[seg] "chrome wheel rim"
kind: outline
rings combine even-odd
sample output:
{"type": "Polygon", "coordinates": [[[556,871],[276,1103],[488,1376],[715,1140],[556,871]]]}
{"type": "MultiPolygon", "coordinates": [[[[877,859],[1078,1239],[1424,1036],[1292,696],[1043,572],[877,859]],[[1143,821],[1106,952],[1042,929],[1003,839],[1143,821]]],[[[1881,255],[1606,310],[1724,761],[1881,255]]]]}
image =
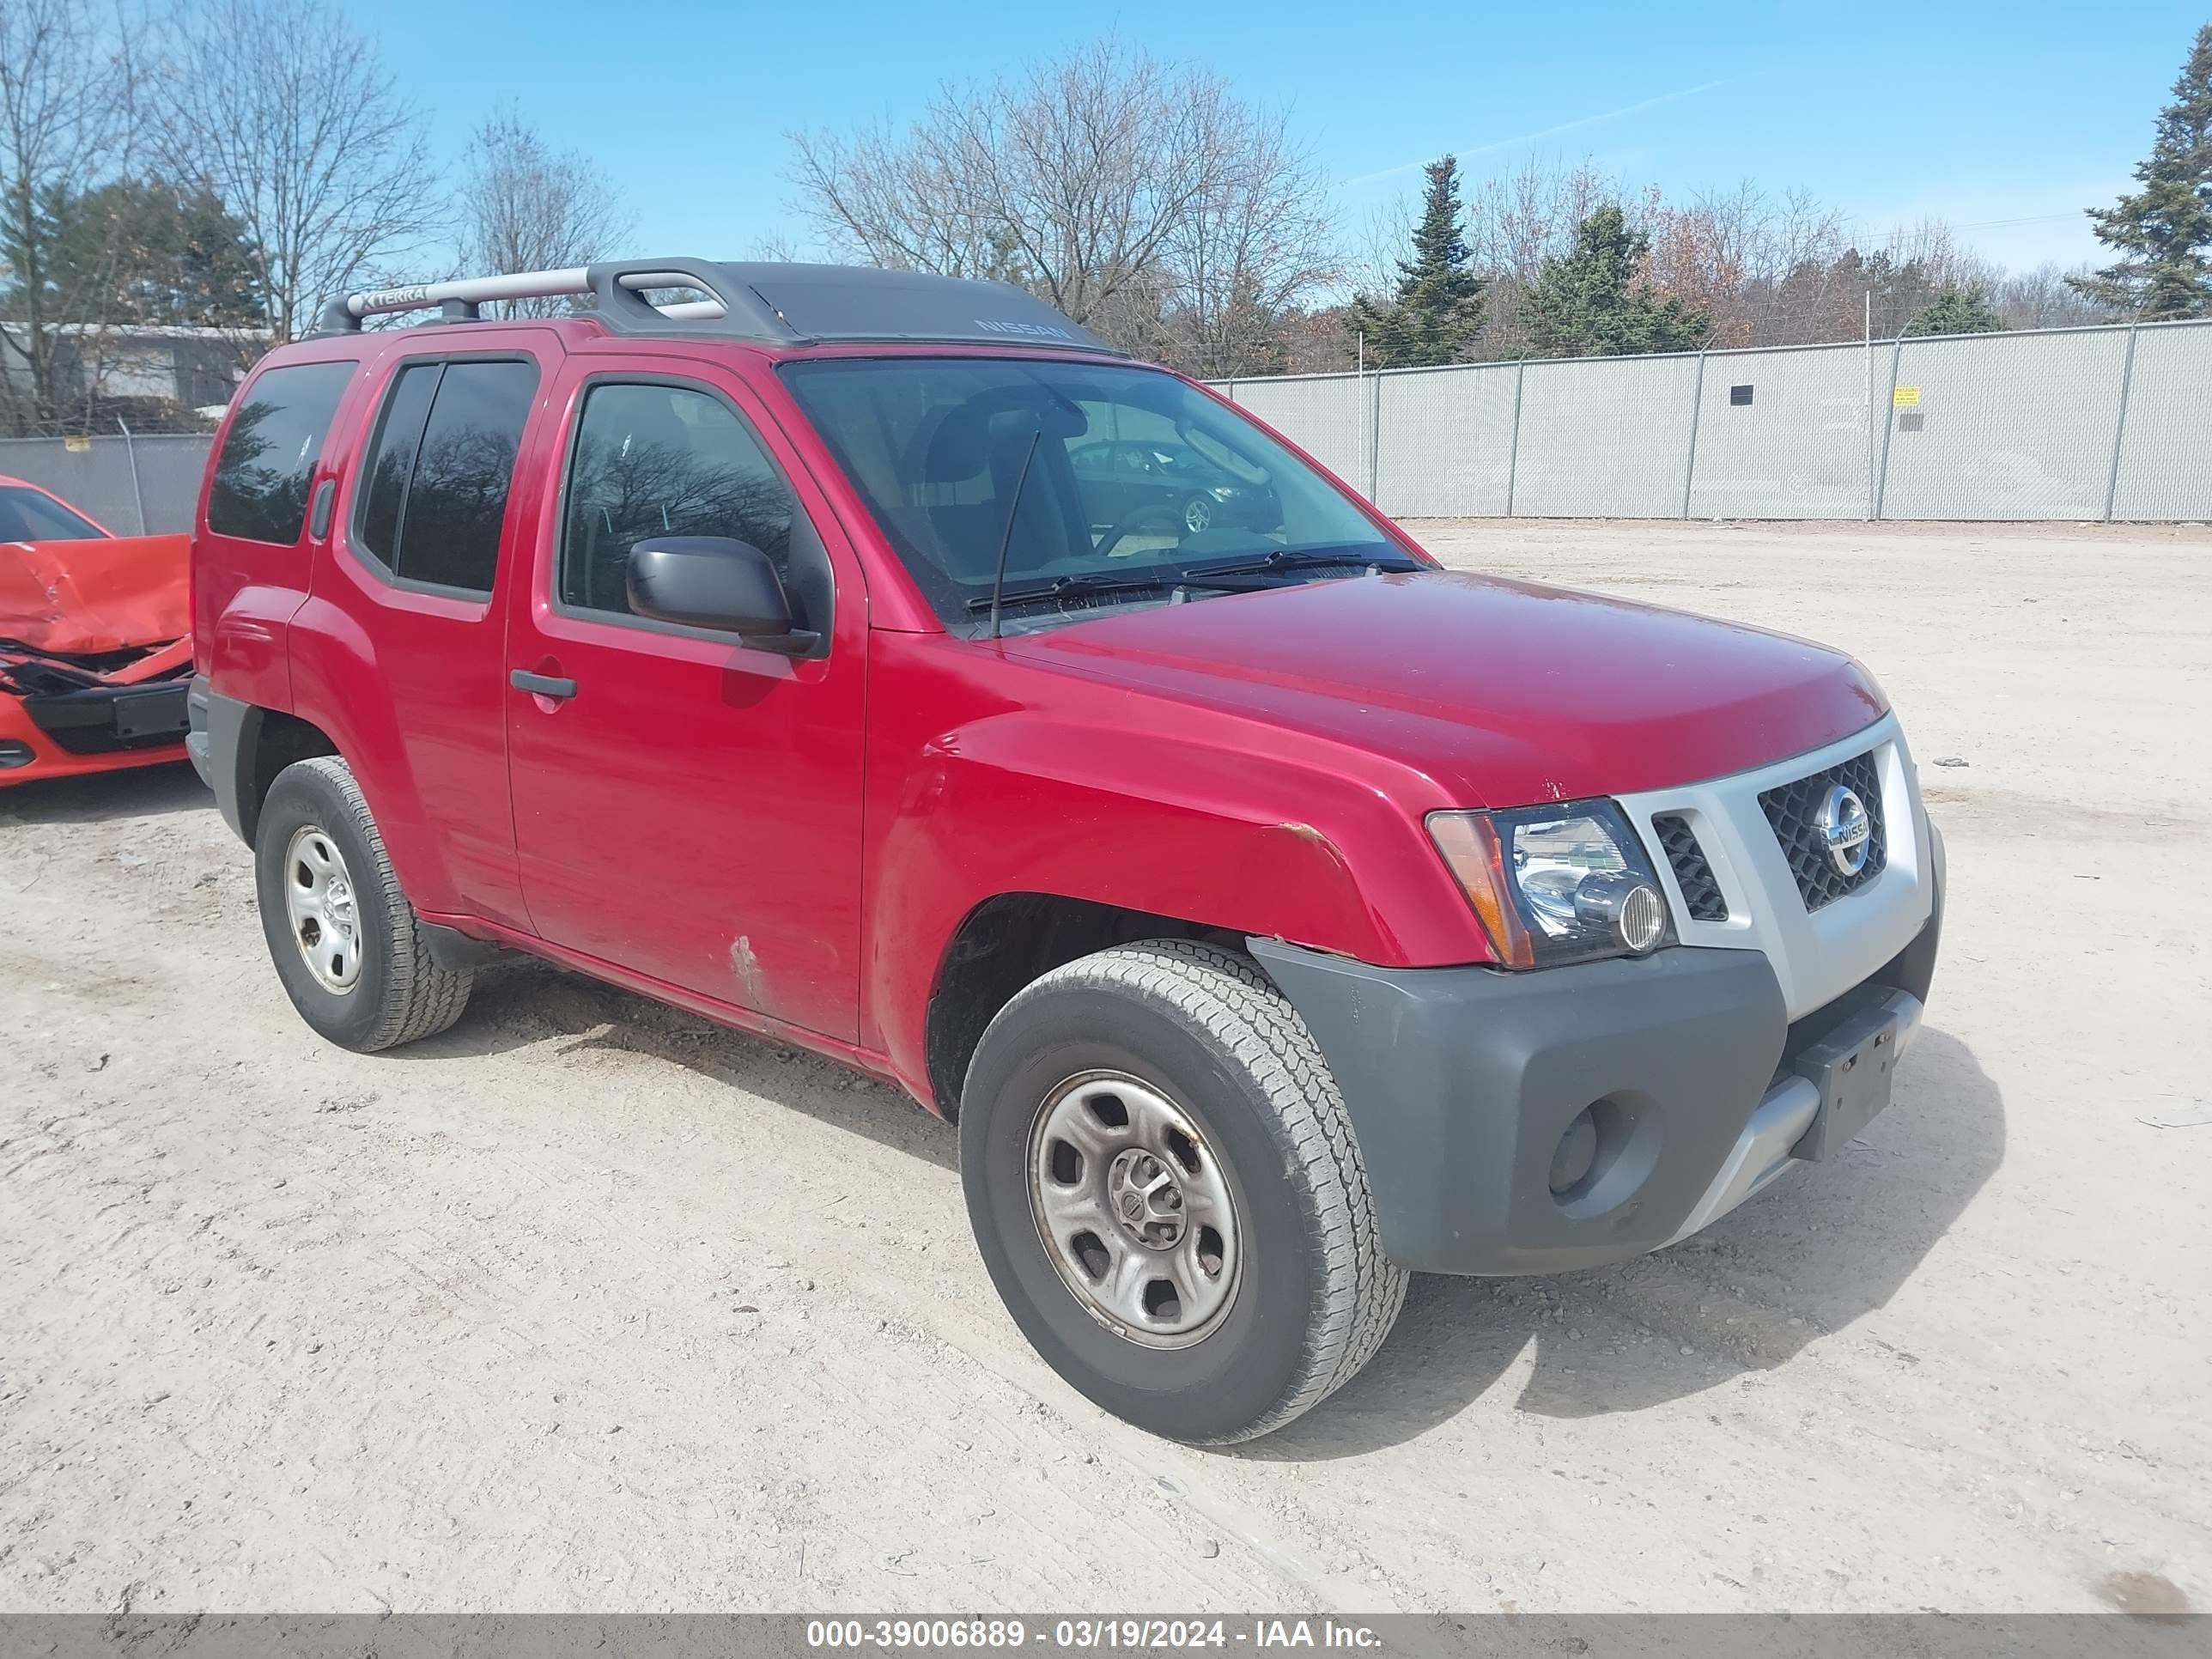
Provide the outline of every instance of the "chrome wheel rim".
{"type": "Polygon", "coordinates": [[[1202,532],[1210,527],[1212,514],[1212,505],[1200,497],[1192,497],[1186,506],[1185,522],[1188,529],[1194,533],[1202,532]]]}
{"type": "Polygon", "coordinates": [[[1140,1346],[1170,1349],[1193,1346],[1217,1328],[1234,1302],[1243,1271],[1238,1222],[1228,1174],[1193,1117],[1154,1088],[1126,1073],[1093,1071],[1068,1079],[1046,1097],[1032,1126],[1028,1161],[1032,1212],[1047,1255],[1077,1300],[1105,1328],[1140,1346]]]}
{"type": "Polygon", "coordinates": [[[343,858],[332,838],[318,826],[307,825],[295,832],[289,845],[283,874],[289,933],[301,958],[317,983],[335,995],[348,995],[358,981],[365,943],[357,910],[355,888],[343,858]]]}

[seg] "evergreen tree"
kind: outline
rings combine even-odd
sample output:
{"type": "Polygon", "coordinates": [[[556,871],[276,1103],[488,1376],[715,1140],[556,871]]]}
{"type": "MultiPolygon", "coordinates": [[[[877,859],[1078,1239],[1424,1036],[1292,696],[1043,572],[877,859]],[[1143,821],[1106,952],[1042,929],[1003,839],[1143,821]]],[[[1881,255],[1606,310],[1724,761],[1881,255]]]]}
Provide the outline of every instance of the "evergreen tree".
{"type": "Polygon", "coordinates": [[[1578,225],[1571,252],[1546,259],[1524,301],[1522,314],[1535,355],[1555,356],[1607,356],[1689,350],[1703,345],[1713,330],[1711,313],[1687,307],[1679,296],[1662,296],[1637,281],[1650,246],[1648,235],[1629,228],[1620,205],[1601,204],[1578,225]]]}
{"type": "Polygon", "coordinates": [[[2006,326],[1981,287],[1943,288],[1908,321],[1902,331],[1905,337],[1990,332],[2002,330],[2006,326]]]}
{"type": "Polygon", "coordinates": [[[2199,29],[2191,54],[2174,87],[2174,100],[2160,115],[2151,155],[2134,170],[2142,187],[2109,208],[2088,210],[2100,240],[2122,255],[2116,263],[2087,278],[2069,279],[2076,289],[2092,298],[2147,321],[2212,317],[2212,22],[2199,29]]]}
{"type": "Polygon", "coordinates": [[[1377,367],[1436,366],[1463,361],[1475,344],[1483,326],[1485,282],[1470,270],[1470,252],[1463,233],[1461,194],[1455,157],[1447,155],[1428,165],[1423,217],[1413,237],[1413,258],[1399,262],[1401,278],[1392,301],[1362,295],[1355,300],[1346,319],[1346,331],[1364,336],[1366,359],[1377,367]]]}
{"type": "Polygon", "coordinates": [[[266,311],[257,295],[251,250],[243,226],[204,189],[180,187],[161,180],[125,179],[84,191],[56,193],[46,209],[52,240],[48,265],[65,289],[95,296],[88,320],[107,325],[148,325],[250,329],[266,325],[266,311]]]}

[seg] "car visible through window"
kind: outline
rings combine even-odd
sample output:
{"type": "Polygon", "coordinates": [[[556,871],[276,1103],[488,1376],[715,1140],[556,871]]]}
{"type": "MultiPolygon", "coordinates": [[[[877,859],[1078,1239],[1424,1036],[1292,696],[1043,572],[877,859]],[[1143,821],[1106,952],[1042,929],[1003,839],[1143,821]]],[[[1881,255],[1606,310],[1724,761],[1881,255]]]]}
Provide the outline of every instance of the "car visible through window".
{"type": "Polygon", "coordinates": [[[901,358],[797,362],[783,367],[786,383],[867,500],[879,526],[946,626],[965,632],[988,629],[1001,548],[1006,550],[1002,624],[1011,630],[1048,625],[1103,604],[1145,604],[1364,570],[1417,566],[1334,485],[1246,418],[1170,374],[1132,367],[1049,360],[901,358]]]}

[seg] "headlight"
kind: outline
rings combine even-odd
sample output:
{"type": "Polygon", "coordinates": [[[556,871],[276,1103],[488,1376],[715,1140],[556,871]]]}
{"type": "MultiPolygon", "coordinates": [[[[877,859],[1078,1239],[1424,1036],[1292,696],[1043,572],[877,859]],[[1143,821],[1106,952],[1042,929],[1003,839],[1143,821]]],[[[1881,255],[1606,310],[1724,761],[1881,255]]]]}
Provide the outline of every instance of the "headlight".
{"type": "Polygon", "coordinates": [[[1503,966],[1528,969],[1615,956],[1647,954],[1674,937],[1668,909],[1649,860],[1617,805],[1609,800],[1590,800],[1499,812],[1437,811],[1427,816],[1429,833],[1473,906],[1503,966]]]}

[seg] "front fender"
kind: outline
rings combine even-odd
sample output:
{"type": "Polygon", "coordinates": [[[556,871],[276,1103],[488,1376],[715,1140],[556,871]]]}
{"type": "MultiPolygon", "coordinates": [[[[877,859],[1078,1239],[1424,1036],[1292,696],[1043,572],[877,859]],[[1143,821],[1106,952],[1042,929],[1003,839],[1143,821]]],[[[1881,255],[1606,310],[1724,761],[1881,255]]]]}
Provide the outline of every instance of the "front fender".
{"type": "Polygon", "coordinates": [[[1149,913],[1381,963],[1483,960],[1488,952],[1470,912],[1420,831],[1383,792],[1334,768],[1327,750],[1300,757],[1015,709],[988,714],[923,744],[905,774],[875,848],[868,988],[882,1042],[901,1078],[925,1091],[927,1012],[939,963],[963,919],[983,901],[1012,890],[1048,894],[1149,913]]]}

